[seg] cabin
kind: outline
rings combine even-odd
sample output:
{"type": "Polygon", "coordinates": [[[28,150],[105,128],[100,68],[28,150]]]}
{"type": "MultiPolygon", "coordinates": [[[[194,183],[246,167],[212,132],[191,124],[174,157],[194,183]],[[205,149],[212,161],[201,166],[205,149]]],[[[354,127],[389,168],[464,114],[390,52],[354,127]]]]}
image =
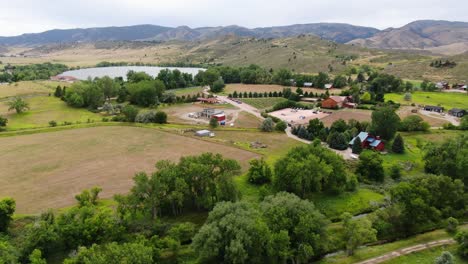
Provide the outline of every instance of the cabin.
{"type": "Polygon", "coordinates": [[[449,111],[449,115],[450,115],[461,118],[462,117],[466,114],[466,111],[462,109],[454,108],[450,110],[449,111]]]}
{"type": "Polygon", "coordinates": [[[322,108],[333,109],[341,108],[345,106],[348,102],[348,101],[347,97],[343,96],[330,96],[330,97],[322,102],[321,106],[322,108]]]}
{"type": "Polygon", "coordinates": [[[349,146],[352,147],[356,139],[359,138],[361,141],[361,145],[363,149],[370,149],[380,151],[384,151],[385,147],[385,145],[383,141],[378,136],[376,137],[372,135],[371,135],[367,132],[360,132],[358,135],[349,142],[349,146]]]}
{"type": "Polygon", "coordinates": [[[439,106],[434,106],[426,105],[428,106],[424,106],[424,110],[427,111],[441,113],[444,111],[444,108],[439,106]]]}

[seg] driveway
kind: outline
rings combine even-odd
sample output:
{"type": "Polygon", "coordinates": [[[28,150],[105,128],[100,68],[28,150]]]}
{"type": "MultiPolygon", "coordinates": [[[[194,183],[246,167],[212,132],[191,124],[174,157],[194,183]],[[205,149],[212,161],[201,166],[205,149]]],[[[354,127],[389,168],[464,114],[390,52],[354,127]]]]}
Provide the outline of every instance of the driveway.
{"type": "Polygon", "coordinates": [[[418,112],[421,113],[423,115],[433,118],[444,120],[456,126],[459,126],[460,124],[459,119],[453,116],[447,114],[443,115],[441,115],[441,114],[429,111],[422,110],[418,112]]]}

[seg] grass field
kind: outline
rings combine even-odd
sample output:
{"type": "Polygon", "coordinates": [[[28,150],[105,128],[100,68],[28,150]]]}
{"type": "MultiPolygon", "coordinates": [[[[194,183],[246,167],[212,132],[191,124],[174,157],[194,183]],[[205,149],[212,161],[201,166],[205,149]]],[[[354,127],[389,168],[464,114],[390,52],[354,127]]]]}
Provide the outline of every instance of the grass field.
{"type": "Polygon", "coordinates": [[[276,97],[278,98],[244,98],[240,99],[241,101],[254,107],[260,110],[264,110],[270,108],[276,104],[282,102],[287,101],[287,99],[280,97],[276,97]]]}
{"type": "Polygon", "coordinates": [[[58,85],[63,86],[70,86],[66,83],[55,82],[51,81],[23,81],[19,82],[10,84],[4,84],[0,85],[0,99],[8,97],[19,96],[49,95],[49,93],[53,93],[58,85]]]}
{"type": "Polygon", "coordinates": [[[191,87],[187,88],[183,88],[170,90],[166,90],[169,92],[174,92],[176,96],[191,96],[199,94],[201,95],[203,91],[203,87],[191,87]]]}
{"type": "Polygon", "coordinates": [[[454,257],[454,263],[461,264],[468,263],[468,261],[459,257],[456,252],[457,245],[452,245],[446,246],[437,247],[418,252],[412,253],[408,255],[402,256],[382,263],[387,264],[398,264],[402,263],[409,264],[413,264],[434,263],[435,259],[441,255],[445,251],[450,252],[454,257]]]}
{"type": "Polygon", "coordinates": [[[261,124],[261,120],[257,117],[249,113],[242,111],[240,112],[239,112],[236,120],[234,123],[235,127],[240,128],[259,128],[259,127],[261,124]]]}
{"type": "Polygon", "coordinates": [[[70,122],[87,122],[88,120],[100,121],[103,116],[99,114],[93,113],[85,109],[81,109],[69,107],[66,103],[59,99],[52,96],[40,96],[26,99],[31,109],[21,114],[17,114],[13,111],[8,111],[8,107],[4,102],[0,102],[0,115],[6,116],[9,120],[7,129],[22,129],[48,126],[49,121],[54,120],[59,124],[65,121],[70,122]]]}
{"type": "MultiPolygon", "coordinates": [[[[421,243],[425,243],[436,240],[445,239],[450,237],[445,230],[437,230],[410,237],[406,239],[380,245],[365,247],[360,248],[355,251],[355,255],[351,256],[346,256],[343,252],[331,257],[325,258],[315,263],[318,264],[350,264],[359,262],[391,252],[395,250],[401,249],[407,247],[413,246],[421,243]]],[[[428,262],[418,262],[421,263],[433,263],[433,260],[428,262]]],[[[460,227],[466,230],[468,226],[464,225],[466,226],[460,227]]],[[[405,262],[394,262],[397,263],[407,263],[405,262]]]]}
{"type": "Polygon", "coordinates": [[[413,103],[417,105],[439,105],[443,106],[447,110],[454,108],[468,109],[468,94],[456,93],[432,92],[413,92],[412,95],[412,100],[408,102],[404,100],[404,94],[399,94],[393,93],[385,95],[385,99],[400,103],[405,105],[409,105],[413,103]]]}
{"type": "Polygon", "coordinates": [[[239,148],[222,145],[211,142],[159,131],[155,129],[114,126],[67,130],[63,131],[0,138],[2,149],[0,156],[0,196],[11,196],[17,201],[17,214],[37,213],[50,208],[60,208],[68,206],[74,203],[74,195],[80,193],[83,189],[99,186],[103,188],[102,198],[110,198],[116,193],[126,193],[133,184],[132,178],[136,172],[143,171],[152,172],[156,161],[164,159],[176,160],[185,155],[194,155],[204,152],[220,153],[227,157],[238,160],[246,169],[247,161],[260,155],[239,148]]]}
{"type": "Polygon", "coordinates": [[[314,203],[318,209],[330,219],[338,219],[344,212],[348,212],[354,215],[370,211],[376,208],[377,204],[383,201],[384,195],[380,194],[368,189],[359,189],[356,191],[351,193],[347,192],[337,195],[317,194],[313,194],[310,198],[314,203]]]}
{"type": "MultiPolygon", "coordinates": [[[[255,85],[249,84],[228,84],[222,93],[226,95],[231,94],[235,91],[244,93],[245,92],[249,93],[250,92],[256,92],[260,93],[269,92],[279,92],[286,88],[291,88],[293,92],[298,88],[294,87],[286,87],[278,85],[269,85],[259,84],[255,85]]],[[[326,89],[306,88],[301,88],[305,92],[311,92],[321,94],[326,92],[326,89]]],[[[329,93],[337,95],[341,93],[342,89],[330,89],[329,93]]]]}

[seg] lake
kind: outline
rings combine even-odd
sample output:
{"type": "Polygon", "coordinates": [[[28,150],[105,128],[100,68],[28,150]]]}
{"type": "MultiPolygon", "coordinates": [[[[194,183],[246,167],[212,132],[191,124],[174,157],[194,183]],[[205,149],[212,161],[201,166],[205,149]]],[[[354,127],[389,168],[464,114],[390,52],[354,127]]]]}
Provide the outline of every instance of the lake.
{"type": "Polygon", "coordinates": [[[76,78],[80,80],[85,80],[91,77],[91,78],[108,76],[112,78],[118,77],[122,77],[126,80],[127,73],[131,70],[138,72],[144,72],[154,77],[158,75],[161,70],[166,69],[173,70],[177,69],[184,73],[188,73],[194,76],[200,71],[206,70],[202,68],[194,68],[164,67],[142,66],[118,66],[114,67],[103,67],[89,68],[76,70],[66,71],[58,76],[71,76],[76,78]]]}

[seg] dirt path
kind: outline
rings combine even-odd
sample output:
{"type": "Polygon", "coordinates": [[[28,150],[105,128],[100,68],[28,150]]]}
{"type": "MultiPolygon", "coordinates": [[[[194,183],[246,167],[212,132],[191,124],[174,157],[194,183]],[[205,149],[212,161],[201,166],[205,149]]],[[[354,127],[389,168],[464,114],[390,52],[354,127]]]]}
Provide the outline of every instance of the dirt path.
{"type": "Polygon", "coordinates": [[[396,258],[400,256],[407,255],[411,253],[420,251],[440,246],[453,244],[456,242],[452,239],[444,239],[416,245],[409,247],[401,249],[370,259],[361,262],[355,263],[358,264],[375,264],[384,262],[391,259],[396,258]]]}

